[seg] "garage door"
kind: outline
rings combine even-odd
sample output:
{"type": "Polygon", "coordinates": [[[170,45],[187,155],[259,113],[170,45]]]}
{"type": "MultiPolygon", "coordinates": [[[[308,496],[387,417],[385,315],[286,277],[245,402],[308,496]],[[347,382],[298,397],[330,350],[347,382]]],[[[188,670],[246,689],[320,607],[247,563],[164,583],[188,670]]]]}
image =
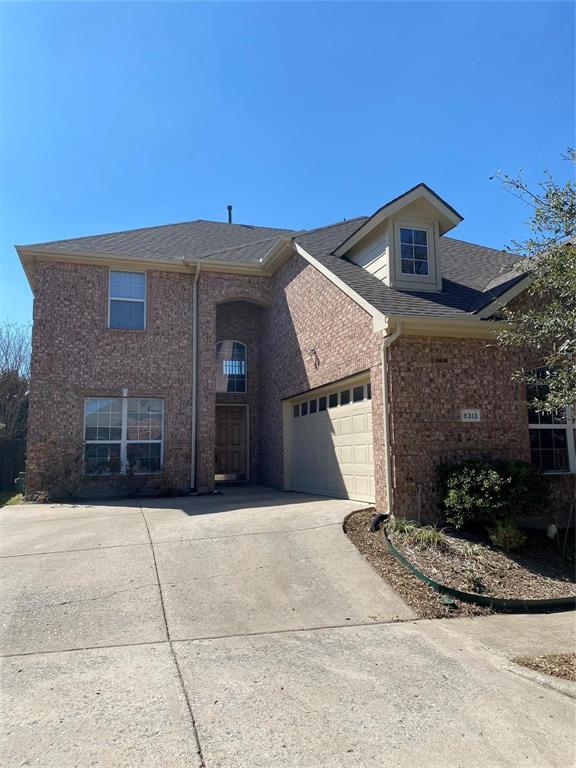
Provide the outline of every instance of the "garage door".
{"type": "Polygon", "coordinates": [[[294,399],[291,404],[292,448],[292,486],[294,490],[316,494],[374,502],[375,496],[372,425],[372,407],[370,383],[357,381],[352,384],[339,386],[315,396],[311,394],[294,399]]]}

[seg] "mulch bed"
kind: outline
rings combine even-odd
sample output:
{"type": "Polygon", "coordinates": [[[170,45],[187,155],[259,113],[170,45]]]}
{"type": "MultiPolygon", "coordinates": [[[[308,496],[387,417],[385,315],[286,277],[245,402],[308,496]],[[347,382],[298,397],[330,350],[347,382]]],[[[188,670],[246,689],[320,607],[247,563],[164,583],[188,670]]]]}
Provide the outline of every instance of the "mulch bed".
{"type": "MultiPolygon", "coordinates": [[[[536,599],[576,595],[573,559],[561,557],[556,542],[551,541],[540,531],[530,533],[525,553],[507,554],[478,540],[455,535],[447,537],[451,555],[433,549],[421,550],[405,544],[399,534],[394,534],[394,545],[423,573],[437,581],[460,590],[502,597],[521,599],[536,599]],[[469,551],[470,544],[475,544],[476,555],[471,557],[469,551]]],[[[379,574],[386,579],[414,610],[419,618],[445,618],[457,616],[487,615],[497,612],[493,609],[456,600],[454,605],[443,605],[443,596],[418,579],[390,554],[382,530],[374,533],[370,531],[370,524],[375,510],[369,509],[354,513],[346,520],[345,531],[351,541],[379,574]]]]}
{"type": "Polygon", "coordinates": [[[537,671],[576,682],[576,653],[564,653],[551,655],[524,657],[517,657],[512,660],[516,663],[525,666],[537,671]]]}
{"type": "Polygon", "coordinates": [[[442,584],[462,591],[508,599],[545,599],[576,596],[576,585],[574,577],[574,561],[561,555],[557,542],[549,540],[543,531],[534,531],[529,533],[527,542],[521,553],[506,553],[479,538],[448,532],[442,537],[442,547],[423,549],[407,541],[404,535],[396,532],[389,538],[401,553],[424,574],[442,584]]]}
{"type": "Polygon", "coordinates": [[[374,510],[363,510],[353,514],[347,519],[345,527],[346,533],[352,542],[373,567],[404,599],[420,618],[445,618],[455,616],[487,615],[495,612],[488,608],[456,600],[453,607],[441,604],[442,596],[417,578],[389,553],[382,531],[374,533],[370,532],[370,524],[374,514],[374,510]]]}

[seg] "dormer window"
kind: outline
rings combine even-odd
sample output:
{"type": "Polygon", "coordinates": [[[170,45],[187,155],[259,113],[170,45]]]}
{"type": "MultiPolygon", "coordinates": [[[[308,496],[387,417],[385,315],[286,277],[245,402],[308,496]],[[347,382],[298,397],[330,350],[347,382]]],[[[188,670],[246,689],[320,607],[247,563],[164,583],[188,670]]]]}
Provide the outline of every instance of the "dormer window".
{"type": "Polygon", "coordinates": [[[403,227],[400,228],[401,270],[402,274],[409,275],[419,275],[428,276],[429,272],[428,235],[427,230],[403,227]]]}
{"type": "Polygon", "coordinates": [[[364,269],[388,287],[406,291],[419,291],[439,292],[443,289],[440,247],[440,238],[456,226],[463,218],[424,184],[420,184],[387,204],[370,217],[333,251],[333,255],[346,258],[364,269]]]}

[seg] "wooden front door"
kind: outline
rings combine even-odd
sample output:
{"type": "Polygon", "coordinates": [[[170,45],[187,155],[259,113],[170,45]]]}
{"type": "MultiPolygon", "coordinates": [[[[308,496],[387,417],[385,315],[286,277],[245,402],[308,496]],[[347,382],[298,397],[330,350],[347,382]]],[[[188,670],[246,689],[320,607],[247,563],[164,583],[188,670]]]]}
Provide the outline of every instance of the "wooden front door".
{"type": "Polygon", "coordinates": [[[247,464],[247,424],[246,420],[247,408],[242,406],[217,405],[216,410],[215,481],[244,481],[248,479],[247,464]]]}

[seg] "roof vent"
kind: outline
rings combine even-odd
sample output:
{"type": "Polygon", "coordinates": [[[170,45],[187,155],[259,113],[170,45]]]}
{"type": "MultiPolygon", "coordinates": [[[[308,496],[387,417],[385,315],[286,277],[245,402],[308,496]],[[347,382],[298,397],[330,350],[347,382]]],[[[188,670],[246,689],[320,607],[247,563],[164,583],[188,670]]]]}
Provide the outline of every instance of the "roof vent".
{"type": "Polygon", "coordinates": [[[228,223],[232,223],[232,205],[228,205],[227,207],[228,215],[228,223]]]}

